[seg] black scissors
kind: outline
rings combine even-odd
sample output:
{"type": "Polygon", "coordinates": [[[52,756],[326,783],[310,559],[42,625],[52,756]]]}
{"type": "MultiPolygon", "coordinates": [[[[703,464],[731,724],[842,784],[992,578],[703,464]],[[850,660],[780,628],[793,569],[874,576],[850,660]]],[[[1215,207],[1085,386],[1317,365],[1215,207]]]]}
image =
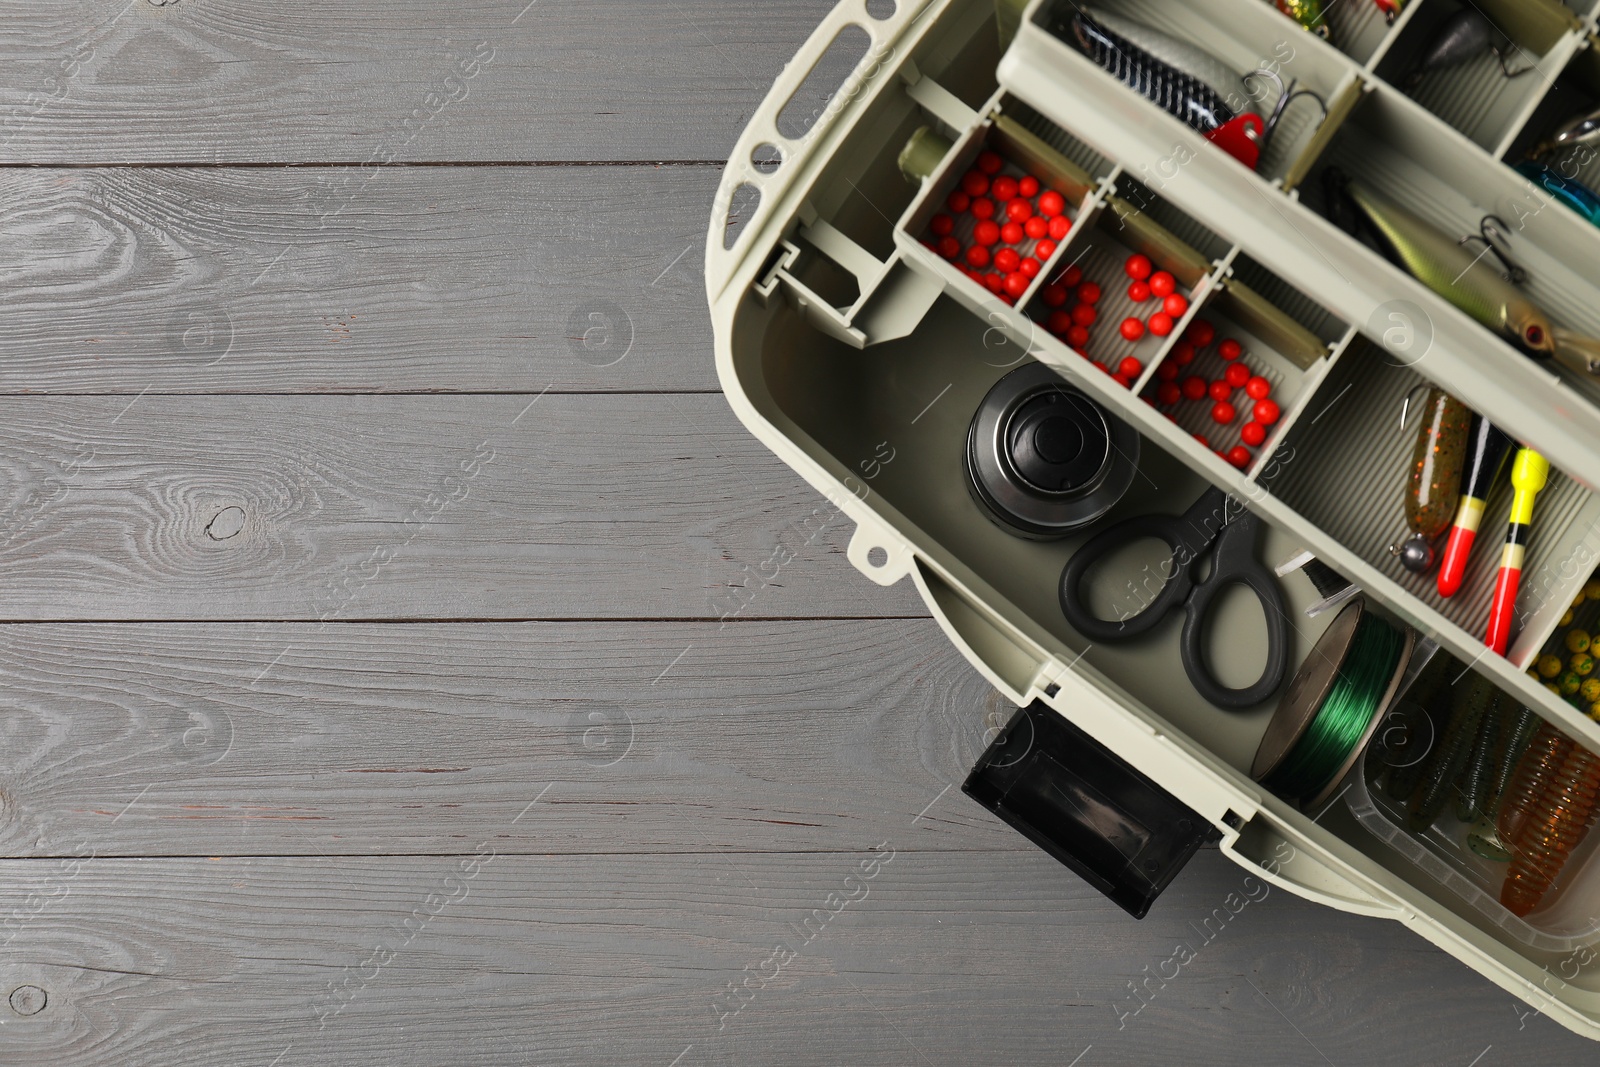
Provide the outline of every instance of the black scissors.
{"type": "Polygon", "coordinates": [[[1095,535],[1074,554],[1061,575],[1060,600],[1065,617],[1075,629],[1092,640],[1111,643],[1128,640],[1148,632],[1182,601],[1185,617],[1181,637],[1181,657],[1185,672],[1196,690],[1211,703],[1226,708],[1246,708],[1262,702],[1280,686],[1287,666],[1289,626],[1275,575],[1254,557],[1258,519],[1212,486],[1181,517],[1168,514],[1139,515],[1121,521],[1095,535]],[[1219,683],[1206,668],[1204,653],[1207,616],[1219,592],[1237,582],[1253,590],[1264,612],[1268,639],[1267,662],[1261,677],[1249,687],[1234,690],[1219,683]],[[1139,612],[1115,621],[1096,617],[1080,589],[1089,568],[1113,551],[1144,537],[1162,540],[1172,549],[1171,572],[1158,593],[1139,612]],[[1214,547],[1211,570],[1205,581],[1196,582],[1192,575],[1199,556],[1214,547]]]}

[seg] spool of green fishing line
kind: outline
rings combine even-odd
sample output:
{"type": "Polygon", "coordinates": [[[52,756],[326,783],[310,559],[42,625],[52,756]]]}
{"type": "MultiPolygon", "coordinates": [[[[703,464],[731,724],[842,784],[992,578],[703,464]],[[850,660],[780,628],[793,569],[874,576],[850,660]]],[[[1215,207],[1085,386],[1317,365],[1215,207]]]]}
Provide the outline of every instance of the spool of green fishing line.
{"type": "Polygon", "coordinates": [[[1323,635],[1289,687],[1264,736],[1253,769],[1254,776],[1275,793],[1294,800],[1318,803],[1353,763],[1369,737],[1404,668],[1415,636],[1408,630],[1399,630],[1367,610],[1359,599],[1349,604],[1323,635]]]}

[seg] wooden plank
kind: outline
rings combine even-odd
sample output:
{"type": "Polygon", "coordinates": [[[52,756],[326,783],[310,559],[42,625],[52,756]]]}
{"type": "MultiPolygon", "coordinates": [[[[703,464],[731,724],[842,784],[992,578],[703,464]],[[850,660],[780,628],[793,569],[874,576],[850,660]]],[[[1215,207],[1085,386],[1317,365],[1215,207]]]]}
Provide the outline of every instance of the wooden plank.
{"type": "Polygon", "coordinates": [[[22,909],[0,962],[5,987],[43,990],[45,1009],[25,1017],[5,1008],[7,1058],[19,1063],[208,1065],[497,1064],[785,1065],[1016,1063],[1166,1063],[1177,1048],[1192,1066],[1468,1064],[1494,1045],[1489,1063],[1591,1063],[1594,1049],[1394,924],[1329,911],[1252,880],[1214,851],[1198,855],[1142,923],[1133,921],[1041,853],[948,854],[914,852],[894,833],[880,854],[518,857],[472,841],[461,858],[87,860],[0,862],[0,916],[22,909]],[[1167,964],[1182,943],[1194,957],[1177,969],[1167,964]],[[747,985],[742,1011],[729,991],[730,983],[747,985]]]}
{"type": "Polygon", "coordinates": [[[9,620],[293,619],[332,622],[366,619],[743,617],[926,615],[909,581],[885,591],[857,574],[843,556],[852,524],[740,427],[720,395],[538,395],[528,396],[0,398],[0,470],[5,470],[0,615],[9,620]]]}
{"type": "Polygon", "coordinates": [[[8,355],[0,365],[0,393],[89,392],[162,393],[479,391],[717,389],[702,273],[704,236],[718,173],[713,167],[553,167],[385,168],[366,184],[329,169],[198,168],[0,169],[0,275],[7,283],[0,318],[8,355]]]}
{"type": "Polygon", "coordinates": [[[805,622],[411,625],[36,625],[0,627],[7,756],[0,774],[0,846],[8,856],[69,855],[83,843],[103,854],[150,855],[454,853],[484,837],[512,851],[581,852],[852,849],[869,847],[893,830],[920,849],[1030,848],[953,789],[1012,711],[927,619],[805,622]],[[539,818],[516,818],[537,795],[539,818]]]}
{"type": "Polygon", "coordinates": [[[704,0],[582,0],[560,3],[513,0],[360,0],[332,6],[312,0],[288,0],[265,7],[243,0],[155,3],[144,0],[79,0],[41,5],[8,0],[0,4],[0,65],[9,73],[0,95],[0,162],[57,163],[148,162],[297,162],[725,159],[743,122],[830,6],[832,0],[803,0],[751,8],[704,0]]]}

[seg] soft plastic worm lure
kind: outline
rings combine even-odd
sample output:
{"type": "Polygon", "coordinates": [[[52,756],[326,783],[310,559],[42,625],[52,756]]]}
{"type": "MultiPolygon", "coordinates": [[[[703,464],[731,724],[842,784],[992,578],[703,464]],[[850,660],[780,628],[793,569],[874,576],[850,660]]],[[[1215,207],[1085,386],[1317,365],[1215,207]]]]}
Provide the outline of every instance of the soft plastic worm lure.
{"type": "Polygon", "coordinates": [[[1558,773],[1573,742],[1548,723],[1542,721],[1518,764],[1510,785],[1503,796],[1496,820],[1497,829],[1502,843],[1509,849],[1517,838],[1536,802],[1553,776],[1558,773]]]}
{"type": "Polygon", "coordinates": [[[1453,787],[1468,759],[1482,718],[1495,691],[1482,676],[1475,674],[1454,687],[1450,719],[1436,749],[1429,755],[1429,769],[1424,771],[1422,790],[1410,801],[1409,824],[1414,833],[1425,830],[1442,811],[1453,787]]]}
{"type": "Polygon", "coordinates": [[[1514,914],[1525,917],[1539,905],[1561,872],[1569,856],[1583,840],[1595,820],[1597,803],[1600,799],[1600,757],[1581,745],[1572,745],[1558,773],[1551,778],[1529,815],[1522,831],[1511,846],[1512,862],[1501,891],[1501,903],[1514,914]]]}
{"type": "Polygon", "coordinates": [[[1492,776],[1491,764],[1500,745],[1505,718],[1501,706],[1504,698],[1496,691],[1487,710],[1483,715],[1469,758],[1459,778],[1456,802],[1456,817],[1465,823],[1475,823],[1484,813],[1492,776]]]}
{"type": "Polygon", "coordinates": [[[1434,543],[1450,526],[1458,502],[1469,429],[1473,414],[1465,405],[1438,387],[1430,387],[1421,406],[1405,503],[1406,522],[1412,536],[1391,549],[1406,569],[1415,573],[1424,573],[1432,567],[1435,559],[1434,543]]]}
{"type": "Polygon", "coordinates": [[[1491,818],[1497,816],[1512,776],[1522,756],[1527,750],[1536,729],[1541,720],[1530,708],[1522,707],[1515,713],[1505,733],[1505,741],[1492,772],[1489,795],[1485,805],[1485,814],[1491,818]]]}
{"type": "Polygon", "coordinates": [[[1424,735],[1421,729],[1423,724],[1420,720],[1412,727],[1399,754],[1405,761],[1391,766],[1388,777],[1388,795],[1396,801],[1405,802],[1410,799],[1428,766],[1427,755],[1435,750],[1437,724],[1447,721],[1452,692],[1445,682],[1449,671],[1459,665],[1451,656],[1441,653],[1433,658],[1413,685],[1407,699],[1425,709],[1429,731],[1424,735]]]}

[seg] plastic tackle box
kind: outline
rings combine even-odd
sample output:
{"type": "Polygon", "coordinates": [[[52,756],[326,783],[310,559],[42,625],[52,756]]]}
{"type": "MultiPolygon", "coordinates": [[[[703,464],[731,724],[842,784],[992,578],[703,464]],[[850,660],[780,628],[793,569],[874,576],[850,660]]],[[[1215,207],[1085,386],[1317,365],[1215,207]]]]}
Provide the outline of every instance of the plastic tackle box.
{"type": "MultiPolygon", "coordinates": [[[[1369,778],[1372,749],[1315,797],[1283,798],[1251,775],[1271,724],[1351,612],[1306,613],[1328,592],[1298,573],[1279,573],[1288,682],[1250,707],[1219,707],[1185,680],[1193,665],[1178,612],[1136,641],[1091,640],[1062,614],[1062,569],[1099,534],[1134,516],[1181,513],[1213,488],[1253,524],[1253,555],[1270,569],[1308,553],[1359,588],[1361,610],[1406,633],[1406,654],[1382,701],[1408,690],[1434,650],[1587,748],[1600,751],[1600,725],[1530,672],[1600,559],[1600,377],[1573,360],[1535,360],[1329,219],[1332,173],[1359,182],[1451,238],[1485,233],[1530,300],[1562,330],[1600,335],[1600,231],[1512,167],[1565,116],[1600,99],[1594,0],[1479,0],[1498,31],[1498,51],[1421,71],[1457,0],[1408,0],[1390,22],[1371,0],[1332,5],[1329,36],[1307,32],[1265,0],[1101,0],[1096,9],[1158,28],[1242,71],[1269,70],[1254,101],[1268,115],[1287,93],[1310,89],[1318,104],[1291,96],[1267,138],[1247,130],[1252,168],[1064,40],[1060,0],[842,0],[783,73],[739,140],[719,188],[705,260],[720,380],[741,422],[856,524],[846,555],[874,583],[913,582],[953,643],[1021,713],[976,769],[967,791],[1138,916],[1197,846],[1210,841],[1256,876],[1329,907],[1397,920],[1579,1033],[1600,1038],[1600,833],[1557,884],[1550,905],[1518,918],[1501,908],[1476,861],[1401,829],[1369,778]],[[1407,530],[1403,501],[1415,433],[1402,414],[1434,383],[1550,462],[1524,550],[1513,632],[1504,657],[1483,646],[1512,494],[1502,485],[1487,497],[1478,546],[1453,597],[1390,551],[1407,530]],[[1015,247],[1039,269],[1001,292],[939,247],[942,235],[970,247],[979,219],[937,222],[974,167],[998,156],[994,177],[1031,175],[1062,196],[1060,237],[1039,227],[1015,247]],[[1244,431],[1209,417],[1210,403],[1163,405],[1179,377],[1224,375],[1228,355],[1190,328],[1202,321],[1240,344],[1278,409],[1259,441],[1229,460],[1244,431]],[[1088,439],[1109,442],[1077,505],[996,519],[1018,471],[1070,472],[1088,439]],[[1178,297],[1169,332],[1120,333],[1111,323],[1149,314],[1121,272],[1134,254],[1168,274],[1178,297]],[[1104,283],[1091,336],[1068,343],[1050,289],[1069,269],[1104,283]],[[1021,419],[1051,420],[998,491],[970,472],[1021,419]],[[1030,382],[995,428],[985,406],[1017,382],[1030,382]],[[1540,73],[1507,78],[1506,55],[1540,73]]],[[[1227,688],[1262,676],[1272,631],[1267,607],[1229,589],[1198,647],[1203,666],[1227,688]]],[[[1132,537],[1115,558],[1118,573],[1168,573],[1174,550],[1132,537]]],[[[1132,580],[1095,611],[1149,600],[1132,580]]]]}

